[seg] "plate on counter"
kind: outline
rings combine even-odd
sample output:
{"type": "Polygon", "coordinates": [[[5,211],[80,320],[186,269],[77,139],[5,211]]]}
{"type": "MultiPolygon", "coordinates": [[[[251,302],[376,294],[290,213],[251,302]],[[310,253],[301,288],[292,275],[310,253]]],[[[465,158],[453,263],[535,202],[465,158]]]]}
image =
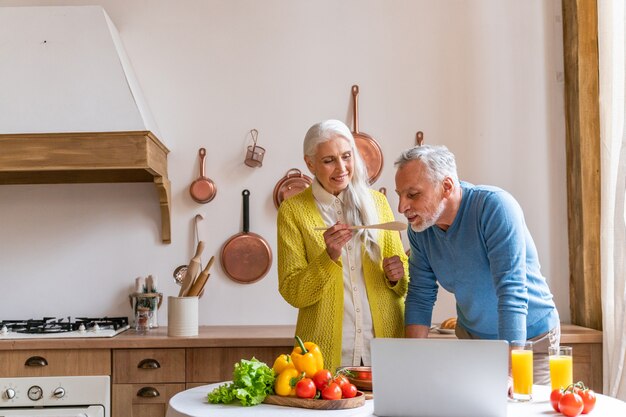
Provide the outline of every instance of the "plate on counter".
{"type": "Polygon", "coordinates": [[[445,334],[455,334],[455,329],[444,329],[437,327],[435,329],[438,333],[445,334]]]}
{"type": "Polygon", "coordinates": [[[263,402],[269,404],[301,408],[325,410],[335,410],[355,408],[363,406],[365,403],[365,394],[358,390],[356,396],[352,398],[347,398],[336,400],[312,399],[308,399],[295,397],[272,395],[268,395],[263,402]]]}

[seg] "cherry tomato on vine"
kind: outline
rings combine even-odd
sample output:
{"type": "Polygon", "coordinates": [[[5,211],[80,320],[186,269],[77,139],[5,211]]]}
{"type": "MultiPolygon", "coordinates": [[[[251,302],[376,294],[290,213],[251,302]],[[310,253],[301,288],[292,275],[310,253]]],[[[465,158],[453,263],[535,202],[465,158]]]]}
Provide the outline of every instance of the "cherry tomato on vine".
{"type": "Polygon", "coordinates": [[[346,384],[341,387],[342,393],[342,397],[345,398],[351,398],[355,397],[357,393],[357,389],[355,385],[349,383],[347,384],[346,384]]]}
{"type": "Polygon", "coordinates": [[[322,390],[321,395],[323,399],[330,400],[336,400],[341,399],[342,395],[342,391],[340,387],[337,383],[333,382],[329,384],[322,390]]]}
{"type": "Polygon", "coordinates": [[[582,399],[579,395],[572,391],[568,391],[564,393],[559,401],[559,411],[567,417],[574,417],[579,415],[583,411],[584,405],[582,399]]]}
{"type": "Polygon", "coordinates": [[[334,376],[333,382],[337,384],[341,388],[343,388],[343,386],[350,383],[346,376],[342,374],[341,374],[334,376]]]}
{"type": "Polygon", "coordinates": [[[581,398],[583,402],[583,409],[582,414],[587,414],[592,411],[595,406],[596,400],[596,396],[594,391],[590,389],[582,389],[578,394],[581,398]]]}
{"type": "Polygon", "coordinates": [[[317,389],[321,391],[332,379],[332,375],[330,371],[326,369],[322,369],[318,371],[317,371],[313,377],[313,380],[317,389]]]}
{"type": "Polygon", "coordinates": [[[303,378],[297,382],[296,387],[296,396],[300,398],[314,398],[317,392],[315,384],[312,379],[308,378],[303,378]]]}
{"type": "Polygon", "coordinates": [[[554,410],[558,412],[560,411],[559,406],[559,402],[562,396],[563,396],[563,392],[562,389],[558,388],[551,392],[550,399],[551,404],[554,410]]]}

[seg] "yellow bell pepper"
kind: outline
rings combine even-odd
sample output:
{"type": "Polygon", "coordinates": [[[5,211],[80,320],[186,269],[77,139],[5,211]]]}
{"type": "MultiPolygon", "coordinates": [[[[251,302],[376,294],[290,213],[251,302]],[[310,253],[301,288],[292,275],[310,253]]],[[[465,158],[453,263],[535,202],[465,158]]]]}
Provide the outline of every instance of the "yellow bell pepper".
{"type": "Polygon", "coordinates": [[[283,372],[283,370],[289,367],[294,367],[294,365],[290,355],[286,354],[280,354],[276,359],[274,363],[272,368],[276,374],[277,375],[283,372]]]}
{"type": "Polygon", "coordinates": [[[299,378],[300,374],[294,367],[287,367],[279,374],[275,381],[274,391],[277,395],[282,396],[296,396],[295,390],[296,392],[295,386],[299,378]]]}
{"type": "Polygon", "coordinates": [[[306,377],[312,378],[318,370],[324,369],[324,363],[321,351],[315,343],[311,342],[305,342],[304,344],[299,336],[294,336],[298,345],[294,349],[291,354],[291,358],[297,371],[305,373],[306,377]]]}

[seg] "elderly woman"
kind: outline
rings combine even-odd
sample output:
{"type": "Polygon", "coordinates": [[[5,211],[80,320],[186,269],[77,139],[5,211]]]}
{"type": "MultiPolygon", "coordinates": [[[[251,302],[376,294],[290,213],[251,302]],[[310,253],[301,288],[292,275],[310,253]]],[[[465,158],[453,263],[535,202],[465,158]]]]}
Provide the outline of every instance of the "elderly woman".
{"type": "Polygon", "coordinates": [[[279,291],[288,303],[299,309],[296,332],[302,339],[314,342],[319,345],[324,355],[326,368],[332,370],[339,366],[370,365],[370,340],[374,337],[404,337],[404,299],[408,283],[407,260],[399,234],[394,231],[350,229],[351,225],[368,225],[395,220],[385,195],[368,188],[366,167],[356,148],[354,139],[348,127],[338,120],[328,120],[316,124],[309,129],[303,143],[304,159],[308,168],[315,177],[312,186],[281,203],[277,222],[279,291]],[[327,227],[325,231],[315,230],[320,227],[327,227]]]}

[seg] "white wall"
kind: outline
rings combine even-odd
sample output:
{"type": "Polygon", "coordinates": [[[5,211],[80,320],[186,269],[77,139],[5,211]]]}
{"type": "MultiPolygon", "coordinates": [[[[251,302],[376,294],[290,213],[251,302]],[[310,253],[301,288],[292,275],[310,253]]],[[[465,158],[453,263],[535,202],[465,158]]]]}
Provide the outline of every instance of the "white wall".
{"type": "MultiPolygon", "coordinates": [[[[377,139],[385,155],[384,171],[374,187],[387,187],[392,207],[396,208],[393,161],[402,150],[413,145],[416,131],[423,130],[427,144],[445,144],[456,154],[461,178],[476,183],[494,184],[509,190],[522,204],[562,319],[569,322],[567,225],[560,1],[524,0],[425,1],[323,0],[189,0],[181,1],[101,0],[101,4],[115,23],[166,145],[170,148],[169,171],[172,184],[172,244],[160,243],[160,216],[155,188],[149,184],[41,185],[0,186],[0,319],[76,315],[131,315],[128,298],[135,276],[156,275],[165,296],[178,293],[171,274],[175,267],[188,261],[194,251],[193,217],[201,213],[200,238],[208,242],[203,261],[219,254],[222,243],[241,230],[241,190],[251,189],[251,230],[266,238],[276,253],[276,235],[272,191],[277,181],[291,168],[306,169],[301,156],[301,141],[310,124],[333,117],[351,124],[351,84],[360,85],[360,129],[377,139]],[[207,175],[217,183],[218,192],[214,201],[200,206],[189,197],[188,186],[198,175],[197,148],[207,147],[207,175]],[[253,127],[259,130],[259,144],[268,150],[262,168],[253,169],[242,164],[253,127]]],[[[292,324],[298,313],[278,295],[275,263],[266,278],[248,286],[229,281],[216,261],[205,295],[200,301],[200,324],[292,324]]],[[[451,295],[442,295],[435,309],[435,322],[455,314],[451,295]]],[[[94,4],[89,1],[0,1],[0,6],[94,4]]],[[[167,321],[166,304],[159,313],[160,323],[167,321]]]]}

